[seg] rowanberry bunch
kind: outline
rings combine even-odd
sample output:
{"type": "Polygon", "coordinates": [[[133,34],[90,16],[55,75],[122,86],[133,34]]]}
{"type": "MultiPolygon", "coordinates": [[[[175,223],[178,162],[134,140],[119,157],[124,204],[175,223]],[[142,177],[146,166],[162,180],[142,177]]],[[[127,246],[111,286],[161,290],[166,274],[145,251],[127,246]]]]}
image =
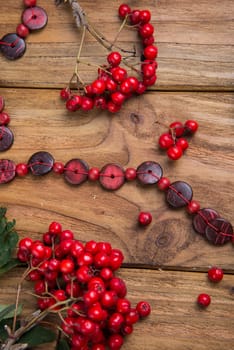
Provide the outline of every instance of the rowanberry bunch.
{"type": "Polygon", "coordinates": [[[132,332],[134,323],[150,314],[151,310],[149,302],[141,301],[134,307],[126,296],[127,288],[124,280],[114,274],[122,264],[124,257],[120,250],[112,248],[111,243],[90,241],[84,244],[75,238],[73,232],[69,230],[63,230],[61,224],[53,221],[49,226],[48,232],[44,233],[43,239],[34,241],[28,237],[21,239],[17,255],[19,260],[28,263],[29,267],[28,273],[26,278],[34,282],[34,290],[37,297],[38,307],[42,310],[48,309],[59,314],[62,321],[60,327],[69,339],[71,349],[107,349],[116,350],[120,349],[124,341],[124,337],[132,332]]]}
{"type": "Polygon", "coordinates": [[[161,148],[167,150],[167,155],[170,159],[174,160],[178,160],[182,156],[184,151],[189,147],[189,144],[187,140],[184,136],[192,135],[193,134],[197,131],[198,127],[198,123],[196,121],[192,120],[187,120],[184,124],[178,121],[176,121],[170,124],[168,133],[163,133],[159,138],[158,143],[161,148]]]}
{"type": "Polygon", "coordinates": [[[129,67],[130,65],[126,59],[117,51],[113,51],[108,54],[106,64],[98,68],[97,78],[90,84],[84,86],[82,93],[74,94],[69,87],[62,89],[60,95],[66,102],[66,106],[67,110],[74,112],[78,110],[88,111],[96,107],[114,113],[119,111],[125,101],[134,96],[143,94],[146,90],[148,86],[154,85],[157,79],[156,73],[157,65],[156,59],[158,50],[154,43],[154,26],[150,23],[151,17],[151,13],[147,10],[132,10],[126,3],[119,6],[119,17],[138,31],[139,36],[142,39],[143,49],[141,57],[140,68],[131,67],[138,75],[138,77],[128,74],[128,71],[120,64],[122,63],[129,67]]]}

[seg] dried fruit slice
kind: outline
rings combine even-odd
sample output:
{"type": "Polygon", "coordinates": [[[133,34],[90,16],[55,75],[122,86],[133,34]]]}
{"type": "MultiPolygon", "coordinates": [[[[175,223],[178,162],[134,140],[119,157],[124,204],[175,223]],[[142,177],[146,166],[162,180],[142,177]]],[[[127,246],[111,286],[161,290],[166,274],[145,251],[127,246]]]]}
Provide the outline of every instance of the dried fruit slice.
{"type": "Polygon", "coordinates": [[[48,18],[47,14],[43,8],[37,6],[26,8],[22,15],[22,21],[24,24],[24,25],[28,27],[31,31],[41,29],[46,26],[48,19],[48,18]]]}
{"type": "Polygon", "coordinates": [[[1,40],[0,49],[2,53],[7,59],[14,60],[20,58],[24,53],[26,49],[26,45],[25,41],[16,34],[14,33],[9,33],[11,34],[6,34],[1,40]]]}
{"type": "Polygon", "coordinates": [[[233,229],[231,224],[226,220],[222,218],[217,218],[210,221],[210,225],[207,225],[205,234],[207,239],[212,243],[215,245],[222,245],[228,242],[232,239],[233,233],[233,229]]]}
{"type": "Polygon", "coordinates": [[[137,169],[137,179],[143,184],[156,184],[160,179],[162,177],[163,171],[161,167],[158,163],[151,161],[146,161],[139,165],[137,169]]]}
{"type": "Polygon", "coordinates": [[[12,131],[8,128],[4,126],[1,126],[0,129],[0,151],[5,151],[9,149],[12,145],[14,140],[14,136],[12,131]]]}
{"type": "Polygon", "coordinates": [[[182,207],[187,205],[189,201],[191,201],[193,194],[193,192],[191,186],[185,182],[181,181],[178,181],[171,184],[167,191],[166,198],[167,202],[173,207],[177,208],[182,207]]]}
{"type": "Polygon", "coordinates": [[[82,183],[88,179],[88,174],[89,168],[88,164],[84,161],[80,159],[73,159],[69,161],[68,161],[65,166],[64,169],[64,177],[67,182],[73,185],[78,185],[82,183]]]}
{"type": "Polygon", "coordinates": [[[214,209],[208,208],[204,208],[200,210],[199,210],[193,219],[193,226],[196,232],[197,232],[203,235],[205,234],[207,225],[210,221],[218,217],[219,217],[219,215],[214,209]]]}
{"type": "Polygon", "coordinates": [[[125,178],[124,171],[119,165],[110,163],[106,165],[101,169],[100,174],[99,180],[102,187],[108,190],[116,190],[120,188],[124,183],[125,182],[125,178]]]}
{"type": "Polygon", "coordinates": [[[16,172],[15,173],[16,166],[14,162],[10,160],[5,159],[1,159],[0,162],[0,184],[2,184],[7,183],[14,179],[16,172]]]}
{"type": "Polygon", "coordinates": [[[54,158],[53,157],[50,153],[41,151],[39,152],[37,152],[32,155],[28,162],[28,165],[31,171],[34,175],[42,175],[46,174],[52,170],[54,162],[54,158]]]}

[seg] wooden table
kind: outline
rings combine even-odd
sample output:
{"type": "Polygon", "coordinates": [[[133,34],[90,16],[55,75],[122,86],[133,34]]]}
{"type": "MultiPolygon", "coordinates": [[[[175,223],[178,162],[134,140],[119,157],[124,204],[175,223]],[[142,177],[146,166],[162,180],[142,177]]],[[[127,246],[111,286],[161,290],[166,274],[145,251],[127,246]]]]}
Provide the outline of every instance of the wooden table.
{"type": "MultiPolygon", "coordinates": [[[[77,29],[68,6],[55,7],[54,1],[38,0],[38,4],[46,9],[50,21],[45,29],[28,37],[26,55],[18,61],[7,61],[0,55],[0,95],[4,96],[7,110],[11,116],[11,127],[15,135],[15,141],[12,148],[0,156],[17,162],[27,162],[32,153],[42,150],[52,153],[56,160],[64,162],[76,157],[86,160],[89,165],[99,167],[112,162],[120,164],[124,167],[136,167],[145,160],[154,160],[161,164],[165,173],[172,181],[183,180],[192,185],[195,200],[200,201],[202,207],[214,208],[226,219],[233,222],[234,159],[233,154],[234,121],[233,92],[233,21],[234,5],[232,0],[196,0],[129,1],[131,8],[147,8],[151,11],[159,53],[158,83],[143,96],[129,100],[118,114],[114,115],[99,111],[68,113],[59,97],[59,90],[64,87],[71,77],[82,33],[77,29]],[[169,161],[164,152],[158,149],[157,141],[159,136],[172,121],[179,120],[183,122],[188,119],[196,119],[200,126],[196,135],[190,139],[190,146],[183,157],[176,162],[169,161]],[[132,118],[132,113],[136,114],[138,118],[132,118]]],[[[152,314],[147,320],[136,324],[134,332],[127,340],[122,349],[140,350],[231,349],[234,345],[234,264],[232,243],[216,248],[192,230],[191,217],[183,210],[170,210],[164,199],[164,194],[153,188],[145,188],[135,182],[126,184],[116,192],[105,191],[96,183],[87,182],[79,187],[68,186],[62,178],[51,173],[43,177],[29,176],[17,179],[6,185],[1,185],[0,205],[8,207],[8,218],[16,218],[18,231],[21,237],[30,236],[36,239],[46,232],[51,221],[60,221],[64,228],[73,230],[80,240],[108,240],[113,246],[124,250],[125,263],[119,274],[127,282],[129,299],[134,303],[143,298],[152,304],[152,314]],[[224,280],[219,284],[208,283],[207,269],[216,264],[225,270],[224,280]],[[143,229],[137,225],[137,218],[139,211],[150,211],[154,217],[152,223],[143,229]],[[212,296],[211,306],[204,310],[199,309],[196,304],[197,295],[203,292],[208,293],[212,296]]],[[[119,26],[117,11],[120,1],[95,1],[81,0],[81,4],[89,16],[90,21],[112,39],[119,26]]],[[[22,10],[22,1],[1,1],[0,22],[0,33],[14,32],[22,10]]],[[[82,54],[85,60],[101,64],[105,62],[106,51],[88,34],[82,54]]],[[[20,271],[16,270],[2,279],[1,284],[0,303],[12,302],[15,296],[16,284],[20,271]]],[[[127,29],[121,37],[120,45],[128,49],[136,39],[136,32],[127,29]]],[[[88,83],[95,79],[95,68],[83,65],[80,73],[88,83]]],[[[23,299],[27,311],[35,306],[35,299],[24,294],[23,299]]]]}

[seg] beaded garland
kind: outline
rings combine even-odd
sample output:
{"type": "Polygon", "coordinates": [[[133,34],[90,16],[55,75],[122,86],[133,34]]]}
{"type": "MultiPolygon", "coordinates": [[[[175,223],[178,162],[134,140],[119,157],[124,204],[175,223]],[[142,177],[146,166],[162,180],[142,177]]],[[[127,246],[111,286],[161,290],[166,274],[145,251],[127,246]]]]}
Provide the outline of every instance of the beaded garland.
{"type": "Polygon", "coordinates": [[[26,46],[25,39],[29,34],[29,32],[41,29],[45,27],[47,23],[48,19],[46,12],[42,7],[36,6],[37,0],[24,0],[23,2],[25,7],[26,7],[22,13],[21,20],[22,18],[22,23],[18,24],[16,28],[16,33],[9,33],[3,36],[0,42],[0,51],[6,58],[10,60],[14,60],[19,58],[23,56],[26,50],[26,46]]]}
{"type": "Polygon", "coordinates": [[[136,179],[143,185],[157,185],[159,189],[165,191],[166,201],[171,208],[177,208],[186,207],[189,214],[193,214],[193,228],[211,243],[215,245],[222,245],[230,241],[234,241],[233,228],[231,223],[221,217],[218,212],[210,208],[204,208],[200,209],[200,205],[197,201],[193,200],[193,191],[191,186],[187,183],[183,181],[178,181],[171,183],[167,177],[163,177],[163,170],[159,163],[152,161],[145,161],[136,168],[128,168],[124,170],[120,165],[112,163],[106,165],[100,170],[95,167],[89,168],[88,164],[83,160],[76,158],[69,160],[65,165],[61,162],[57,162],[50,153],[44,151],[40,151],[33,154],[30,158],[27,163],[20,163],[16,165],[12,160],[4,159],[0,159],[0,184],[8,183],[14,179],[17,174],[20,177],[26,176],[29,171],[36,176],[41,176],[53,171],[54,173],[63,175],[65,180],[68,184],[77,186],[88,180],[93,181],[99,181],[100,185],[106,190],[112,191],[117,190],[127,181],[131,181],[136,179]]]}

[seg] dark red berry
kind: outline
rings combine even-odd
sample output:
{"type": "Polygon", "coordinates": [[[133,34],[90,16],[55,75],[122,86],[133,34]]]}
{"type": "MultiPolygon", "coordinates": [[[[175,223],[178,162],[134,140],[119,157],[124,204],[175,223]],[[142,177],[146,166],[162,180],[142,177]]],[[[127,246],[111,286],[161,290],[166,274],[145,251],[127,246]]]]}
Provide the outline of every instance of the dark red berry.
{"type": "Polygon", "coordinates": [[[142,226],[146,226],[150,224],[152,220],[152,216],[151,213],[147,212],[140,212],[138,217],[138,221],[142,226]]]}
{"type": "Polygon", "coordinates": [[[16,165],[16,174],[21,177],[26,176],[28,172],[28,165],[24,163],[20,163],[16,165]]]}
{"type": "Polygon", "coordinates": [[[16,28],[16,33],[22,38],[26,38],[29,34],[29,30],[27,26],[21,23],[22,24],[19,24],[16,28]]]}
{"type": "Polygon", "coordinates": [[[4,112],[1,112],[0,115],[0,126],[3,125],[8,125],[10,121],[10,117],[8,113],[4,112]]]}
{"type": "Polygon", "coordinates": [[[187,210],[189,214],[193,214],[198,212],[200,209],[200,203],[194,200],[192,200],[188,203],[187,208],[187,210]]]}
{"type": "Polygon", "coordinates": [[[149,303],[144,301],[140,301],[140,303],[139,301],[136,307],[137,312],[138,311],[140,317],[145,317],[149,315],[151,311],[151,308],[149,303]]]}
{"type": "Polygon", "coordinates": [[[140,26],[139,31],[140,36],[143,38],[151,37],[152,36],[154,32],[154,28],[152,24],[148,23],[147,23],[140,26]]]}
{"type": "Polygon", "coordinates": [[[149,10],[143,10],[141,11],[140,11],[139,15],[139,19],[142,24],[148,23],[151,19],[151,14],[149,10]]]}
{"type": "Polygon", "coordinates": [[[24,5],[27,7],[31,7],[36,6],[37,0],[24,0],[24,5]]]}
{"type": "Polygon", "coordinates": [[[177,121],[174,122],[169,125],[170,130],[173,134],[174,135],[177,137],[181,137],[183,135],[184,131],[184,126],[181,122],[177,121]]]}
{"type": "Polygon", "coordinates": [[[187,132],[191,133],[195,133],[197,131],[198,127],[198,123],[196,121],[192,120],[187,120],[184,125],[185,128],[187,132]]]}

